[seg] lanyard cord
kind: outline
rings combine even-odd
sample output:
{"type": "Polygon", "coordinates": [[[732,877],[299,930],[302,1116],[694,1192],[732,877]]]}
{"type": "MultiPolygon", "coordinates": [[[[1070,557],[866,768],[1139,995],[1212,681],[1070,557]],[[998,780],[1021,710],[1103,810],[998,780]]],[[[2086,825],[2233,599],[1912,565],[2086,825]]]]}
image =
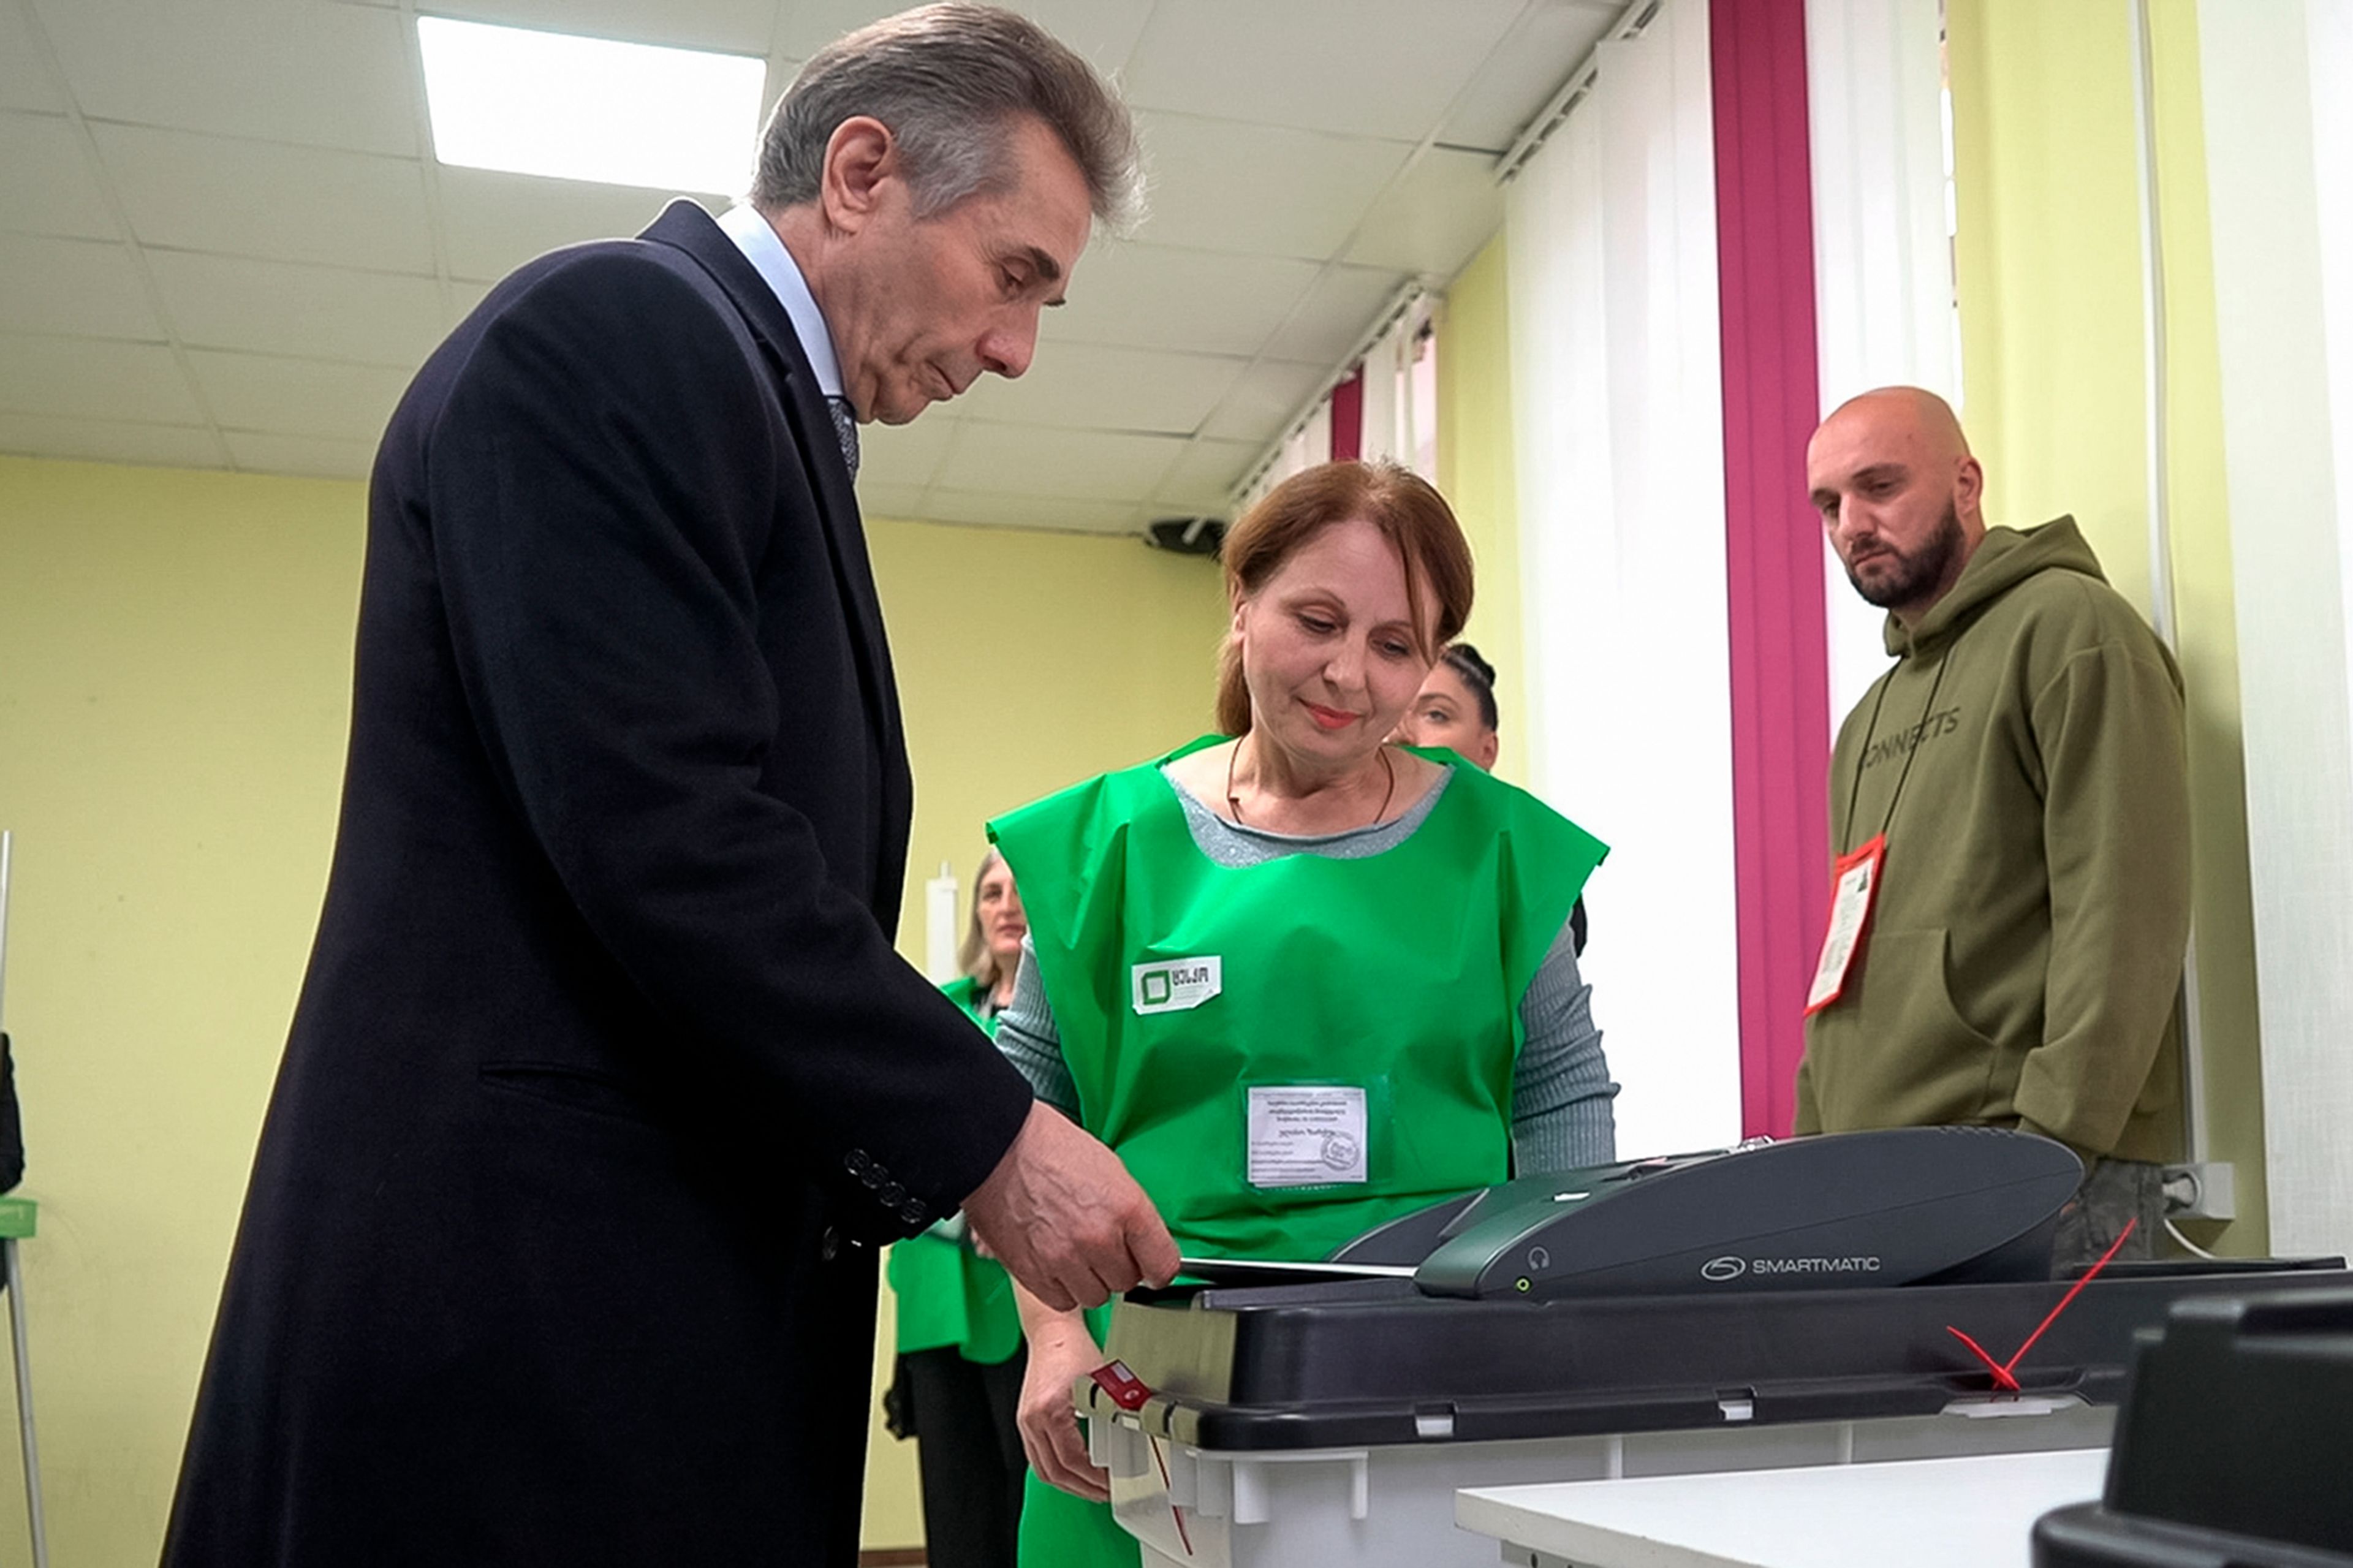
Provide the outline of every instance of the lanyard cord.
{"type": "MultiPolygon", "coordinates": [[[[1883,837],[1888,830],[1918,750],[1926,741],[1925,726],[1933,710],[1949,659],[1950,648],[1938,657],[1936,671],[1923,707],[1914,742],[1908,751],[1879,832],[1883,837]]],[[[1892,671],[1889,679],[1881,685],[1868,727],[1851,790],[1848,815],[1849,832],[1852,837],[1861,780],[1892,678],[1892,671]]],[[[1851,842],[1841,855],[1852,853],[1853,846],[1851,842]]]]}

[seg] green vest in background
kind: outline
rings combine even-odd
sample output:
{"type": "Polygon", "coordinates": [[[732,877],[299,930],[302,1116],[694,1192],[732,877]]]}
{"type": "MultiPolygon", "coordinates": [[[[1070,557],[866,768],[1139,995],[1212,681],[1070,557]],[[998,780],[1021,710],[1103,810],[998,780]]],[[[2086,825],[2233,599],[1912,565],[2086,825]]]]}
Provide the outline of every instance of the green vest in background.
{"type": "MultiPolygon", "coordinates": [[[[886,1275],[897,1297],[896,1350],[902,1354],[938,1348],[955,1348],[965,1360],[992,1365],[1008,1360],[1021,1344],[1021,1330],[1008,1276],[1000,1264],[977,1256],[965,1241],[942,1237],[935,1228],[892,1246],[886,1275]]],[[[973,977],[962,977],[943,986],[944,993],[993,1038],[997,1031],[996,1017],[983,1015],[981,987],[973,977]]]]}
{"type": "Polygon", "coordinates": [[[1020,886],[1041,976],[1080,1099],[1082,1124],[1121,1155],[1188,1254],[1241,1258],[1318,1258],[1367,1228],[1449,1195],[1509,1177],[1512,1078],[1522,1036],[1518,1004],[1606,847],[1537,801],[1443,752],[1421,752],[1451,773],[1427,820],[1399,846],[1361,859],[1292,854],[1244,868],[1219,867],[1199,850],[1164,763],[1222,739],[1207,736],[1161,762],[1101,776],[1009,815],[989,826],[1020,886]]]}

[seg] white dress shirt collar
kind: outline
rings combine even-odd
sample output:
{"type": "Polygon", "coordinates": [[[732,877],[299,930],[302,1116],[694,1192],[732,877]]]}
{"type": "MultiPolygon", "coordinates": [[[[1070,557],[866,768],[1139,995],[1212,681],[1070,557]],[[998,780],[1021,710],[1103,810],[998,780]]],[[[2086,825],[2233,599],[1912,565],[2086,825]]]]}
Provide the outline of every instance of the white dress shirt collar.
{"type": "Polygon", "coordinates": [[[765,216],[748,204],[736,205],[717,219],[719,225],[766,281],[785,309],[811,366],[819,393],[828,398],[844,397],[842,376],[829,330],[798,266],[765,216]]]}

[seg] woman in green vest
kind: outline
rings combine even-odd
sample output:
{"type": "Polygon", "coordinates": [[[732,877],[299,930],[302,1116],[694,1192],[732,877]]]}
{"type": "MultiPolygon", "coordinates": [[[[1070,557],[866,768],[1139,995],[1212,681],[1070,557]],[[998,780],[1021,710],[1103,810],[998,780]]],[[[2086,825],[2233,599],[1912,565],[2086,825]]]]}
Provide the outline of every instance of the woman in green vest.
{"type": "MultiPolygon", "coordinates": [[[[1018,877],[1032,923],[997,1042],[1038,1091],[1119,1152],[1190,1256],[1313,1259],[1393,1216],[1514,1173],[1605,1163],[1614,1154],[1609,1076],[1566,928],[1570,907],[1606,848],[1565,818],[1451,752],[1385,742],[1472,606],[1471,553],[1449,509],[1430,486],[1396,466],[1343,462],[1308,470],[1280,484],[1234,527],[1222,549],[1232,619],[1219,679],[1218,733],[1153,763],[1087,781],[990,825],[1018,877]]],[[[1023,1510],[1021,1563],[1039,1568],[1136,1563],[1138,1546],[1111,1521],[1103,1473],[1089,1464],[1067,1390],[1100,1363],[1103,1315],[1058,1314],[1016,1289],[1030,1345],[1020,1424],[1033,1474],[1023,1510]]]]}
{"type": "MultiPolygon", "coordinates": [[[[961,1214],[892,1247],[887,1276],[897,1298],[897,1372],[893,1399],[894,1430],[916,1436],[928,1562],[934,1568],[1012,1568],[1027,1467],[1015,1415],[1024,1371],[1020,1323],[1003,1267],[976,1252],[961,1214]]],[[[991,1037],[1011,995],[1027,923],[1020,895],[999,851],[990,849],[975,879],[971,921],[958,957],[965,973],[942,989],[991,1037]]]]}

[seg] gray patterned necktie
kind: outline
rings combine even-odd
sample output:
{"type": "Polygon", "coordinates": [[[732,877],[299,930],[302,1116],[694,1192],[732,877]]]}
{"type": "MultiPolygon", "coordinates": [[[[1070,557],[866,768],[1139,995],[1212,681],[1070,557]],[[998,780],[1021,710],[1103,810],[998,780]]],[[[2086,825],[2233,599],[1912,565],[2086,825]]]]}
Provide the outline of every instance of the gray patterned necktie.
{"type": "Polygon", "coordinates": [[[856,479],[860,465],[860,448],[856,417],[845,396],[828,396],[825,400],[832,419],[842,455],[852,480],[856,479]]]}

